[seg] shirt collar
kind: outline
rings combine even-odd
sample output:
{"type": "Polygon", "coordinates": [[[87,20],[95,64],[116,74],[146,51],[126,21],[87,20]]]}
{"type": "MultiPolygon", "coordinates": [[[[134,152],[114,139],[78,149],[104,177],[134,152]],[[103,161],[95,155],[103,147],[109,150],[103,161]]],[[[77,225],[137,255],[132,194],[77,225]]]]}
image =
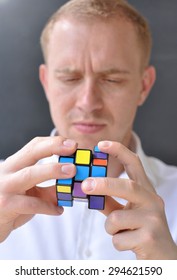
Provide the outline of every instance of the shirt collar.
{"type": "Polygon", "coordinates": [[[50,134],[50,136],[57,136],[58,134],[56,127],[55,129],[54,127],[50,134]]]}

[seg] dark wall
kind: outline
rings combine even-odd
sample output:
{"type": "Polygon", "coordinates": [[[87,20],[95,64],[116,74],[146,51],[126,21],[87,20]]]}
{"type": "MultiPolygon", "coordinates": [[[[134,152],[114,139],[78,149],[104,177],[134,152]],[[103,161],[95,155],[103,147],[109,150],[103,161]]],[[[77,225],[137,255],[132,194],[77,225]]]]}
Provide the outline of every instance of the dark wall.
{"type": "MultiPolygon", "coordinates": [[[[38,135],[48,135],[53,126],[51,121],[47,102],[38,78],[38,67],[43,60],[40,49],[39,40],[40,33],[48,17],[61,5],[67,1],[55,0],[0,0],[0,158],[5,158],[16,151],[32,138],[38,135]]],[[[149,98],[145,105],[139,109],[135,125],[135,129],[141,137],[145,151],[150,155],[156,156],[168,163],[177,165],[177,126],[176,122],[177,118],[177,14],[177,0],[130,0],[129,2],[142,12],[149,21],[154,39],[152,61],[157,70],[157,80],[149,98]]]]}

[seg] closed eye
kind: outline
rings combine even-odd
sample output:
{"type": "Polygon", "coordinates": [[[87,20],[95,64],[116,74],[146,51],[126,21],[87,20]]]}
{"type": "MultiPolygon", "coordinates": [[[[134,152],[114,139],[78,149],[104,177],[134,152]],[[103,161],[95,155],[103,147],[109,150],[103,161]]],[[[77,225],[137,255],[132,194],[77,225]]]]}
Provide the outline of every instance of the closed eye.
{"type": "Polygon", "coordinates": [[[81,77],[58,77],[59,80],[65,83],[68,83],[77,82],[81,80],[81,77]]]}
{"type": "Polygon", "coordinates": [[[79,81],[81,79],[79,78],[66,78],[68,79],[64,79],[64,81],[69,82],[79,81]]]}
{"type": "Polygon", "coordinates": [[[105,81],[109,83],[112,83],[119,84],[123,82],[123,79],[114,79],[104,78],[104,82],[105,81]]]}
{"type": "Polygon", "coordinates": [[[117,80],[107,79],[108,82],[113,83],[118,83],[121,82],[117,80]]]}

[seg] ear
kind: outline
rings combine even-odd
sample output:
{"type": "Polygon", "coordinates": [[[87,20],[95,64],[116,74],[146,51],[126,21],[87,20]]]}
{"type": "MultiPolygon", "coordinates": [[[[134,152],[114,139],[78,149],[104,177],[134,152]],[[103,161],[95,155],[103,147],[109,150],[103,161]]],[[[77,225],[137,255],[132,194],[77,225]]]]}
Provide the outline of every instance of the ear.
{"type": "Polygon", "coordinates": [[[148,66],[145,70],[143,74],[142,81],[142,87],[140,96],[138,104],[138,106],[144,105],[143,104],[149,95],[150,92],[155,82],[156,78],[156,71],[154,67],[152,66],[148,66]]]}
{"type": "Polygon", "coordinates": [[[41,64],[43,65],[40,65],[39,70],[39,78],[44,90],[47,100],[48,100],[48,93],[47,95],[48,91],[48,73],[47,75],[48,71],[47,66],[45,64],[41,64]]]}

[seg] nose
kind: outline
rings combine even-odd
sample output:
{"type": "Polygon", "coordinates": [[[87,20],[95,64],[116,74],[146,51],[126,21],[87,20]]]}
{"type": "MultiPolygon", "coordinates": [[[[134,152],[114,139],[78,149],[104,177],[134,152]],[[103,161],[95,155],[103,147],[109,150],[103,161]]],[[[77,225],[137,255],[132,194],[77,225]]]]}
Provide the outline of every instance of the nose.
{"type": "Polygon", "coordinates": [[[95,111],[102,109],[103,105],[103,96],[95,79],[95,81],[94,81],[90,79],[83,81],[77,96],[77,100],[76,105],[79,110],[89,113],[95,111]]]}

